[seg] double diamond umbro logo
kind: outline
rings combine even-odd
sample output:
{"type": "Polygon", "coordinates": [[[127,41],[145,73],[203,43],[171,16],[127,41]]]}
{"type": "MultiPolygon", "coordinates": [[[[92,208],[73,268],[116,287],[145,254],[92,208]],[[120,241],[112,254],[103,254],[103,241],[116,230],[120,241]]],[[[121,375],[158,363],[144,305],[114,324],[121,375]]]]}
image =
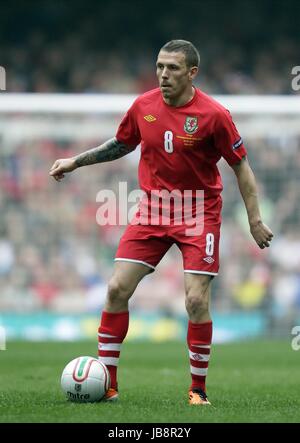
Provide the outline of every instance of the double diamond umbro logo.
{"type": "Polygon", "coordinates": [[[208,257],[203,258],[203,260],[210,264],[214,262],[215,260],[211,257],[210,256],[208,257]]]}
{"type": "Polygon", "coordinates": [[[202,358],[201,354],[196,353],[192,355],[192,358],[195,360],[199,361],[203,360],[203,356],[202,358]]]}
{"type": "Polygon", "coordinates": [[[148,122],[152,122],[156,120],[156,119],[153,115],[150,114],[145,116],[144,115],[144,119],[148,122]]]}

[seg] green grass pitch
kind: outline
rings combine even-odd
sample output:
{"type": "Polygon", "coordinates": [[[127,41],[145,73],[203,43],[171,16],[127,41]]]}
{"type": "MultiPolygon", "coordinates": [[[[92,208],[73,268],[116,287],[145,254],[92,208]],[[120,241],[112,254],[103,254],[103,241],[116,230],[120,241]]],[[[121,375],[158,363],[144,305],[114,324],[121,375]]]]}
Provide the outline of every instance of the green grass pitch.
{"type": "Polygon", "coordinates": [[[190,382],[189,367],[186,345],[182,342],[152,343],[146,342],[124,343],[120,360],[119,374],[120,402],[113,404],[101,403],[91,404],[75,404],[66,400],[60,388],[60,376],[63,368],[68,361],[80,355],[95,355],[97,347],[96,342],[81,342],[72,343],[59,343],[51,342],[41,343],[9,342],[6,351],[0,351],[0,423],[35,423],[39,422],[66,423],[74,422],[87,423],[196,423],[283,422],[300,422],[300,351],[293,351],[289,341],[255,341],[213,346],[207,382],[208,395],[213,407],[189,406],[187,402],[187,390],[190,382]]]}

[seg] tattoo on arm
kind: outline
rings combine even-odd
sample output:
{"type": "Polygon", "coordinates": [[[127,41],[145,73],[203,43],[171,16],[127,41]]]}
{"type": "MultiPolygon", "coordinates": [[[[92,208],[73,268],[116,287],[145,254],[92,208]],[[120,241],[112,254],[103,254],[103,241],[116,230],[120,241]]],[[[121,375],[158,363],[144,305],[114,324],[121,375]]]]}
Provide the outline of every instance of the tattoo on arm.
{"type": "Polygon", "coordinates": [[[99,163],[105,162],[117,159],[122,157],[126,155],[133,150],[132,148],[120,142],[115,138],[110,139],[101,145],[99,146],[84,152],[75,157],[75,162],[77,167],[79,167],[99,163]]]}

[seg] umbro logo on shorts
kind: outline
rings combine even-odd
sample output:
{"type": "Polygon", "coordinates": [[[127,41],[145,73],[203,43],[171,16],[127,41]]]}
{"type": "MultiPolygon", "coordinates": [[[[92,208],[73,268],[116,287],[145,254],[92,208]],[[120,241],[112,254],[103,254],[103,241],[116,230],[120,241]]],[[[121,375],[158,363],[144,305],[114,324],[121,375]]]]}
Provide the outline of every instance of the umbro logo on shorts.
{"type": "Polygon", "coordinates": [[[203,258],[203,260],[210,264],[214,262],[215,260],[211,257],[210,256],[208,257],[203,258]]]}

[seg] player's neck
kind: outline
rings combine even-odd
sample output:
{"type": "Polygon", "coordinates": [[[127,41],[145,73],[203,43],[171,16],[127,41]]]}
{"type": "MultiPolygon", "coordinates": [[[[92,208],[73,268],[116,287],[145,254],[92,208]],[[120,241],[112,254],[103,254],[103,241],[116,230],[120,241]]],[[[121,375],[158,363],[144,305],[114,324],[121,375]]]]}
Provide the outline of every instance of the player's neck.
{"type": "Polygon", "coordinates": [[[170,106],[179,107],[179,106],[183,106],[193,99],[193,98],[195,94],[195,89],[191,84],[191,87],[189,88],[182,94],[178,97],[171,98],[167,98],[163,97],[164,102],[170,106]]]}

